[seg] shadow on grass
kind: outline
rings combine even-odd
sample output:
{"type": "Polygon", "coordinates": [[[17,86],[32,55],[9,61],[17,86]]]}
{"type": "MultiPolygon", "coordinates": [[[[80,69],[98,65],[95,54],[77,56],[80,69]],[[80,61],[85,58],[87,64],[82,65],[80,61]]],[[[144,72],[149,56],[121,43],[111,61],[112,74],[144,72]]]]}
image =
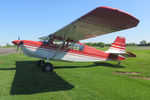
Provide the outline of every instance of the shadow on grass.
{"type": "Polygon", "coordinates": [[[69,90],[73,88],[74,88],[74,86],[70,84],[63,79],[54,72],[42,72],[40,68],[38,68],[35,66],[36,62],[34,61],[17,61],[16,64],[16,71],[12,85],[10,93],[12,95],[26,94],[30,94],[46,92],[60,91],[69,90]]]}
{"type": "MultiPolygon", "coordinates": [[[[16,70],[16,71],[12,85],[10,93],[11,95],[28,94],[40,93],[45,92],[62,91],[69,90],[73,88],[74,88],[74,86],[70,84],[63,79],[54,72],[44,72],[39,68],[36,67],[36,61],[17,61],[16,64],[16,68],[1,68],[0,70],[16,70]]],[[[107,67],[118,68],[125,68],[122,66],[116,65],[104,62],[96,62],[92,65],[84,66],[56,66],[55,69],[64,68],[83,68],[101,66],[107,67]]]]}
{"type": "Polygon", "coordinates": [[[117,65],[104,62],[94,62],[94,64],[93,65],[83,66],[56,66],[55,69],[66,68],[83,68],[92,67],[101,66],[99,67],[103,66],[106,67],[119,68],[126,68],[123,66],[117,65]]]}

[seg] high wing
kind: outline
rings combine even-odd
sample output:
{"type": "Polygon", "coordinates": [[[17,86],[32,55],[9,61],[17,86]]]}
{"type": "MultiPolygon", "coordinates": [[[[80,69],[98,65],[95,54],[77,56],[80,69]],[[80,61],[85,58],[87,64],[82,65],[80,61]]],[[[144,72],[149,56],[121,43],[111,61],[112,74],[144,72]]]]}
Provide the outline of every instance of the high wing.
{"type": "Polygon", "coordinates": [[[102,6],[104,7],[98,7],[90,12],[81,17],[68,25],[52,34],[50,34],[51,37],[51,35],[55,36],[60,37],[71,40],[76,42],[80,40],[86,39],[98,36],[110,33],[122,30],[134,27],[139,23],[139,22],[140,21],[131,15],[122,11],[118,10],[114,8],[106,7],[102,6]]]}

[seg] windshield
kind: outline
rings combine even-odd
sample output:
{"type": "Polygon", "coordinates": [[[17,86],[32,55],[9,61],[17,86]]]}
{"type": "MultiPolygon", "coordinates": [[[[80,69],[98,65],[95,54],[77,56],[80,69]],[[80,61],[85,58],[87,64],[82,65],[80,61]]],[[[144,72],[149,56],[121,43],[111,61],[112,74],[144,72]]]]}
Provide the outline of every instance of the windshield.
{"type": "Polygon", "coordinates": [[[39,38],[41,39],[39,40],[45,44],[47,44],[49,42],[50,38],[49,35],[48,37],[43,38],[39,38]]]}

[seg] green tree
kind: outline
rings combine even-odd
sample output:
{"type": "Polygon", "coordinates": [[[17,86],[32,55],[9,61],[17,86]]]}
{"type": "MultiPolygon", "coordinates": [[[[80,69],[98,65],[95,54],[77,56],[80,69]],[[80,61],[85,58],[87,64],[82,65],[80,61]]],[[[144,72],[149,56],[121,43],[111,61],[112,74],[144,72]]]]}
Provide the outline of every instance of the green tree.
{"type": "Polygon", "coordinates": [[[146,46],[147,43],[146,40],[142,40],[141,42],[140,40],[140,46],[146,46]]]}

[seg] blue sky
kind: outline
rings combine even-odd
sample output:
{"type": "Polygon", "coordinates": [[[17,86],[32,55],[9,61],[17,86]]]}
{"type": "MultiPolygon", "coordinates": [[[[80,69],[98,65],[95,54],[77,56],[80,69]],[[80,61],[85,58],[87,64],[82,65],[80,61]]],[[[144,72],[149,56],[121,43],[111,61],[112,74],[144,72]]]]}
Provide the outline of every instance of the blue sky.
{"type": "Polygon", "coordinates": [[[142,40],[146,40],[146,41],[150,42],[150,18],[150,14],[149,12],[150,8],[149,3],[150,5],[150,0],[0,0],[0,45],[4,45],[7,43],[11,43],[11,41],[16,40],[19,35],[23,40],[38,40],[38,38],[47,35],[54,32],[68,24],[78,18],[99,6],[107,6],[119,9],[129,13],[134,16],[140,20],[138,27],[118,32],[113,33],[106,35],[100,36],[95,38],[82,41],[83,42],[102,42],[109,43],[113,42],[116,37],[118,36],[122,36],[126,37],[128,43],[129,42],[134,42],[138,43],[142,40]]]}

